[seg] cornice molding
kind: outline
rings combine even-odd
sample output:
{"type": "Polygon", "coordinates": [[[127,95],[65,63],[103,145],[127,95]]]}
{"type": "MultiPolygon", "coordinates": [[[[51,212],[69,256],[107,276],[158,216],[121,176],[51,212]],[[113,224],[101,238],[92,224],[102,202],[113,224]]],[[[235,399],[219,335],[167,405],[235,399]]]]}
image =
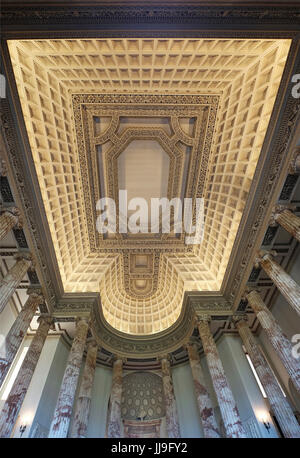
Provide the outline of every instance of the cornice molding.
{"type": "Polygon", "coordinates": [[[285,23],[292,24],[300,19],[300,10],[292,6],[268,6],[264,5],[258,6],[224,5],[216,6],[193,5],[189,4],[183,6],[173,5],[156,6],[142,5],[81,5],[58,5],[53,6],[45,5],[30,6],[18,4],[18,7],[3,2],[1,16],[6,24],[21,24],[36,23],[40,25],[52,21],[56,23],[72,23],[76,22],[97,24],[126,23],[131,20],[137,23],[153,22],[165,24],[176,23],[197,23],[201,21],[215,24],[222,23],[239,22],[239,24],[247,24],[255,20],[263,24],[285,23]]]}

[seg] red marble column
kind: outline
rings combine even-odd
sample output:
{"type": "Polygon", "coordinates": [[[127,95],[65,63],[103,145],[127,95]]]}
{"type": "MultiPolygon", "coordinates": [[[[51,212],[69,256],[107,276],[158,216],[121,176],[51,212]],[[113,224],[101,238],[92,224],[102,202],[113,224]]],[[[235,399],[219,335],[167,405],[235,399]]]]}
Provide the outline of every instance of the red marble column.
{"type": "Polygon", "coordinates": [[[41,290],[32,288],[27,291],[29,296],[24,306],[8,333],[0,348],[0,388],[22,342],[33,317],[38,307],[44,300],[41,290]]]}
{"type": "Polygon", "coordinates": [[[21,224],[20,211],[16,208],[14,207],[10,207],[12,208],[5,209],[5,210],[0,216],[0,240],[2,240],[13,227],[21,224]]]}
{"type": "Polygon", "coordinates": [[[222,418],[224,423],[226,434],[228,438],[245,438],[247,437],[241,422],[238,410],[221,361],[219,355],[217,348],[209,328],[210,317],[204,316],[199,318],[198,325],[199,334],[201,339],[213,385],[218,401],[222,418]]]}
{"type": "Polygon", "coordinates": [[[12,387],[9,395],[5,403],[0,416],[0,438],[10,437],[12,431],[25,397],[41,353],[50,327],[53,323],[53,318],[47,315],[42,315],[38,318],[39,326],[28,350],[15,381],[12,387]]]}
{"type": "Polygon", "coordinates": [[[93,384],[96,366],[96,363],[98,348],[97,344],[93,339],[88,345],[86,360],[83,374],[80,386],[79,396],[78,397],[75,410],[73,423],[71,429],[70,437],[75,438],[85,438],[87,430],[90,410],[93,384]]]}
{"type": "Polygon", "coordinates": [[[77,386],[80,369],[89,325],[87,318],[79,318],[77,321],[76,332],[70,352],[56,406],[48,438],[62,438],[67,437],[73,406],[74,399],[77,386]]]}
{"type": "Polygon", "coordinates": [[[266,333],[277,354],[280,358],[288,373],[296,389],[300,392],[300,361],[296,359],[292,356],[292,345],[290,341],[281,329],[271,312],[264,303],[261,297],[257,291],[253,290],[246,295],[249,304],[254,311],[262,327],[266,333]]]}
{"type": "Polygon", "coordinates": [[[166,416],[166,423],[168,438],[180,438],[181,436],[176,403],[175,395],[173,385],[170,363],[168,357],[162,357],[161,362],[162,378],[164,394],[165,398],[166,416]]]}
{"type": "Polygon", "coordinates": [[[246,319],[240,316],[234,317],[234,321],[247,352],[251,360],[263,387],[265,391],[270,404],[285,437],[290,438],[300,438],[300,428],[292,410],[279,387],[269,366],[258,346],[255,339],[250,330],[246,319]]]}
{"type": "Polygon", "coordinates": [[[284,270],[273,258],[272,253],[266,253],[259,257],[258,256],[257,261],[272,280],[277,287],[290,304],[296,311],[300,316],[300,287],[284,270]]]}
{"type": "Polygon", "coordinates": [[[204,436],[206,438],[217,438],[221,437],[217,423],[214,413],[210,396],[208,391],[206,385],[201,365],[199,356],[196,345],[188,342],[187,347],[194,383],[196,396],[202,424],[204,436]]]}
{"type": "Polygon", "coordinates": [[[113,372],[111,392],[109,403],[108,415],[107,426],[107,438],[121,438],[121,409],[122,387],[122,382],[123,362],[121,358],[116,358],[113,365],[113,372]]]}
{"type": "Polygon", "coordinates": [[[5,277],[1,280],[0,285],[0,313],[2,312],[11,297],[20,283],[32,263],[32,262],[28,255],[18,255],[17,261],[13,267],[9,270],[5,277]]]}

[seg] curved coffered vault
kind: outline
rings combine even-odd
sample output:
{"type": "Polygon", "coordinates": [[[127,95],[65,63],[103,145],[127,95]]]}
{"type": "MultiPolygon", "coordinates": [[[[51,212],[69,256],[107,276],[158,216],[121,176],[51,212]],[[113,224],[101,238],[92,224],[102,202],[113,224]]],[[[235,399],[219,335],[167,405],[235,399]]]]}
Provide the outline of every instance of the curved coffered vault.
{"type": "Polygon", "coordinates": [[[248,197],[285,65],[291,41],[286,39],[191,39],[159,38],[85,39],[63,39],[9,40],[8,45],[33,159],[62,282],[65,293],[87,293],[100,292],[104,317],[111,326],[122,332],[139,335],[161,332],[171,326],[179,317],[185,291],[220,292],[248,197]],[[102,197],[114,197],[117,203],[120,183],[127,185],[129,189],[142,189],[146,199],[156,192],[161,197],[203,197],[205,209],[204,239],[200,245],[185,245],[183,234],[115,234],[104,237],[96,231],[96,203],[102,197]],[[163,173],[152,186],[141,188],[140,174],[134,174],[129,160],[137,161],[142,154],[138,151],[144,143],[146,152],[154,142],[158,146],[151,165],[151,156],[147,156],[150,177],[155,171],[154,161],[164,157],[163,173]],[[123,176],[120,171],[128,166],[128,173],[123,176]]]}

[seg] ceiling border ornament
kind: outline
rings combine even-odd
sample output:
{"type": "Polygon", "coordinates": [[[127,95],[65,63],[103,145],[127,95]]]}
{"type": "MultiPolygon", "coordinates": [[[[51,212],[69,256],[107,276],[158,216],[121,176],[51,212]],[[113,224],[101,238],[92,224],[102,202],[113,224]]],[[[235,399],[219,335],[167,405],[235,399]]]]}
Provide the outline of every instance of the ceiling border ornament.
{"type": "Polygon", "coordinates": [[[152,6],[139,4],[141,3],[136,1],[137,5],[115,6],[104,5],[92,6],[57,6],[55,8],[47,6],[14,8],[6,4],[0,15],[9,24],[37,24],[42,27],[50,23],[57,24],[59,18],[59,23],[72,24],[77,23],[91,25],[105,24],[147,23],[171,24],[175,23],[184,24],[190,24],[221,25],[233,23],[240,25],[250,24],[254,21],[259,21],[260,24],[277,24],[283,21],[288,24],[294,24],[293,18],[300,19],[300,12],[291,7],[284,6],[278,7],[263,6],[259,7],[249,6],[219,6],[213,5],[209,7],[188,4],[183,7],[175,5],[162,6],[158,4],[152,6]]]}

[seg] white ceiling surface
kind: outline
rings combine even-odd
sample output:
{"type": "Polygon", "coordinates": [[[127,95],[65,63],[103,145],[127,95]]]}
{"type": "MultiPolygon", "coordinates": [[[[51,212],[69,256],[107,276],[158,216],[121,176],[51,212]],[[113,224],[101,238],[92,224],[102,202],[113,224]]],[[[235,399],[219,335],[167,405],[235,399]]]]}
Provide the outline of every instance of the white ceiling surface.
{"type": "MultiPolygon", "coordinates": [[[[127,199],[129,204],[131,199],[138,197],[146,200],[148,207],[150,217],[151,202],[151,198],[158,198],[167,197],[168,178],[170,161],[168,155],[157,141],[153,140],[134,140],[128,145],[118,158],[118,173],[119,189],[123,190],[127,190],[127,199]]],[[[135,210],[130,210],[128,215],[135,212],[135,210]]]]}

